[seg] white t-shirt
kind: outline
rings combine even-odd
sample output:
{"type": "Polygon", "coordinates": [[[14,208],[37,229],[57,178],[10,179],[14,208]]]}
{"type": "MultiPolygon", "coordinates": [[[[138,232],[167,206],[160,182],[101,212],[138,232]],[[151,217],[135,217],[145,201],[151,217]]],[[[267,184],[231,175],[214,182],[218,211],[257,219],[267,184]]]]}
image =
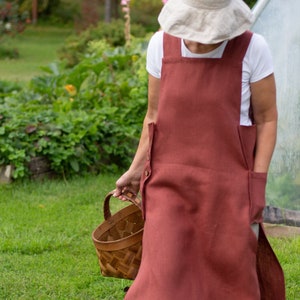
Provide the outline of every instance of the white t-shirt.
{"type": "MultiPolygon", "coordinates": [[[[249,114],[250,100],[251,95],[250,88],[250,83],[258,81],[273,73],[273,63],[270,50],[265,40],[261,35],[254,33],[251,40],[243,61],[242,76],[242,94],[241,109],[240,124],[248,126],[252,124],[249,114]]],[[[161,72],[163,53],[163,31],[157,31],[152,37],[149,43],[147,53],[147,63],[146,68],[149,74],[157,78],[161,78],[161,72]]],[[[206,58],[221,58],[228,41],[224,41],[219,47],[210,52],[203,54],[197,54],[190,52],[182,40],[181,43],[181,52],[183,57],[206,58]]]]}

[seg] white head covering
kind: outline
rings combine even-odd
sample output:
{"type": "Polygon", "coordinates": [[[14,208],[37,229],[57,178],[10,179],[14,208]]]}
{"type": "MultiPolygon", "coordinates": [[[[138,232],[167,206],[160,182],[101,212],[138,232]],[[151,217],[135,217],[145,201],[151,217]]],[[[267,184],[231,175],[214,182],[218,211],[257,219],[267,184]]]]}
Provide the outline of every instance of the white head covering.
{"type": "Polygon", "coordinates": [[[238,36],[250,28],[253,20],[253,16],[249,7],[245,4],[243,0],[169,0],[164,6],[158,18],[162,30],[171,35],[179,37],[188,40],[194,41],[205,44],[215,44],[238,36]]]}

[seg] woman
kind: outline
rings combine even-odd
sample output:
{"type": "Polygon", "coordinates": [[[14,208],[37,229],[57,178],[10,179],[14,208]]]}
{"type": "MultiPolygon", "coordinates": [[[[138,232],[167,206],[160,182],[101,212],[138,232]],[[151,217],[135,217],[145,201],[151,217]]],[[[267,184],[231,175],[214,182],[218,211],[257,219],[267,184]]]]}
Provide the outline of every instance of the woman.
{"type": "Polygon", "coordinates": [[[126,295],[126,299],[161,300],[249,300],[285,300],[284,281],[281,268],[265,237],[262,226],[262,213],[265,202],[265,188],[268,170],[276,139],[277,117],[275,83],[269,49],[261,36],[247,31],[252,21],[251,10],[240,0],[169,0],[160,13],[159,20],[162,30],[154,35],[149,44],[147,60],[147,69],[149,73],[148,108],[138,149],[129,170],[117,181],[115,196],[124,200],[141,190],[145,223],[143,242],[143,259],[136,279],[126,295]]]}

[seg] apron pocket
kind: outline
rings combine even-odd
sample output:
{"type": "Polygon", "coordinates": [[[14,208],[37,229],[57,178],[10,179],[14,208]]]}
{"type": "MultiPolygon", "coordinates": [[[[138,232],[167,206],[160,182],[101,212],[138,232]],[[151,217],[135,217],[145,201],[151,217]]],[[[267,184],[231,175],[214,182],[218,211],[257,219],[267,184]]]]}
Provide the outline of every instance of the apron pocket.
{"type": "Polygon", "coordinates": [[[256,223],[261,223],[263,220],[263,210],[266,204],[265,195],[266,186],[267,180],[267,173],[261,173],[250,171],[249,176],[249,182],[250,204],[250,220],[251,224],[256,223]]]}

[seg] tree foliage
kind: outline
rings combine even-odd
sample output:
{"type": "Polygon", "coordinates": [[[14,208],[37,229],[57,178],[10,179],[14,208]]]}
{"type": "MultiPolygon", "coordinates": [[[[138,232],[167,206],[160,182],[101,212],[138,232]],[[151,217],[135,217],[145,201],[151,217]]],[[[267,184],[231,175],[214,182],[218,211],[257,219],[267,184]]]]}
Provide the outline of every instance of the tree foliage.
{"type": "MultiPolygon", "coordinates": [[[[55,4],[59,3],[59,0],[50,0],[52,1],[46,0],[39,0],[38,3],[38,10],[39,12],[43,12],[47,9],[51,2],[55,4]]],[[[32,7],[32,0],[19,0],[20,11],[22,12],[27,11],[31,11],[32,7]]]]}

